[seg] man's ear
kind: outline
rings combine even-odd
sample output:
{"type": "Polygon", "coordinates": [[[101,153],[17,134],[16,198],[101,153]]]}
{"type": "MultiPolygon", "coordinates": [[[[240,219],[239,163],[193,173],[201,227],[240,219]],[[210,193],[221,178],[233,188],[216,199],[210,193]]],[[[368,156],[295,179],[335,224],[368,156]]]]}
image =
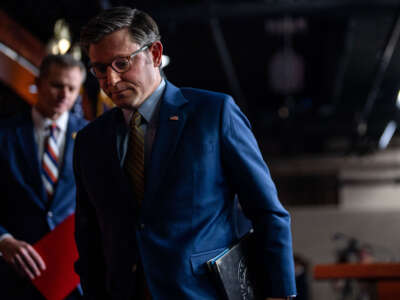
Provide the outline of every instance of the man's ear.
{"type": "Polygon", "coordinates": [[[154,68],[155,67],[160,67],[162,61],[163,47],[162,43],[159,41],[155,41],[152,45],[150,49],[152,55],[154,68]]]}

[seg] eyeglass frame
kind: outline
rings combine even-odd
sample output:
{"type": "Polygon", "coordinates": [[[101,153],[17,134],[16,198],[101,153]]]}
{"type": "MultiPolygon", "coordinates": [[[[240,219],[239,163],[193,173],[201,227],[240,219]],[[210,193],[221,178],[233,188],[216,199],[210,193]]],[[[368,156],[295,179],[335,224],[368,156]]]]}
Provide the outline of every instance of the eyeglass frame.
{"type": "MultiPolygon", "coordinates": [[[[111,63],[105,64],[98,63],[97,65],[101,65],[105,67],[106,71],[108,67],[109,66],[116,72],[120,74],[129,71],[131,68],[131,63],[132,59],[140,53],[146,50],[151,47],[154,42],[150,42],[135,51],[131,54],[127,56],[121,57],[117,57],[112,60],[111,63]],[[113,64],[117,59],[128,59],[128,67],[126,71],[122,71],[116,70],[113,64]]],[[[93,65],[89,65],[89,70],[92,75],[96,78],[99,79],[103,79],[107,77],[107,75],[105,71],[106,75],[101,77],[96,76],[96,74],[94,70],[96,63],[93,65]]]]}

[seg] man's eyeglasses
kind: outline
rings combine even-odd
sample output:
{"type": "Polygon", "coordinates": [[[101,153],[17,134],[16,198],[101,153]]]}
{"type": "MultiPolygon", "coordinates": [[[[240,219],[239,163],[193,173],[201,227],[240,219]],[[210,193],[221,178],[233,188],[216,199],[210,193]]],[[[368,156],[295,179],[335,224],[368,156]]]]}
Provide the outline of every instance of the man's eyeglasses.
{"type": "Polygon", "coordinates": [[[108,66],[112,66],[111,67],[115,72],[122,73],[126,72],[130,69],[131,65],[131,61],[135,56],[149,48],[152,44],[153,43],[150,43],[143,46],[139,49],[134,52],[130,55],[126,57],[118,57],[116,58],[109,64],[94,63],[94,64],[90,66],[89,70],[96,78],[101,79],[106,78],[107,76],[107,70],[108,66]]]}

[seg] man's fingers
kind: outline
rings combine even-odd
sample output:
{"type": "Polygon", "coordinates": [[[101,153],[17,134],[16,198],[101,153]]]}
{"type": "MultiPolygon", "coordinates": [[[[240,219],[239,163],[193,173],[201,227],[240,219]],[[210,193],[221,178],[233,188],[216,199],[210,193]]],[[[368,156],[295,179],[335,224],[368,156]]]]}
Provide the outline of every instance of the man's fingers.
{"type": "Polygon", "coordinates": [[[39,253],[29,244],[23,241],[20,241],[13,238],[7,238],[2,241],[2,248],[4,259],[8,262],[12,264],[16,268],[18,272],[22,272],[22,275],[28,276],[30,279],[34,279],[35,277],[40,276],[42,271],[46,270],[46,265],[39,253]]]}
{"type": "Polygon", "coordinates": [[[38,252],[30,245],[28,245],[27,248],[28,252],[29,252],[31,257],[32,257],[36,264],[39,268],[42,271],[46,270],[46,265],[44,261],[38,252]]]}
{"type": "Polygon", "coordinates": [[[13,267],[18,274],[22,277],[27,277],[27,273],[26,275],[19,263],[16,257],[12,257],[14,258],[11,258],[9,262],[13,267]]]}
{"type": "Polygon", "coordinates": [[[19,254],[16,254],[15,257],[17,262],[19,262],[15,265],[20,268],[20,270],[32,280],[36,277],[34,275],[31,271],[26,264],[22,258],[19,254]]]}
{"type": "Polygon", "coordinates": [[[41,274],[41,273],[38,266],[28,250],[29,246],[29,245],[25,247],[20,249],[20,254],[26,265],[35,276],[40,276],[41,274]]]}

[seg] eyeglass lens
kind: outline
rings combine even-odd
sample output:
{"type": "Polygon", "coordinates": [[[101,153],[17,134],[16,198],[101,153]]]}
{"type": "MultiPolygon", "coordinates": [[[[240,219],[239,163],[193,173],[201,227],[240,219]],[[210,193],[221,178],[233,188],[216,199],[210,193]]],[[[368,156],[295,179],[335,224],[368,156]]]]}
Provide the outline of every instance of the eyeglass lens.
{"type": "MultiPolygon", "coordinates": [[[[141,48],[135,52],[129,57],[123,57],[117,58],[112,61],[111,66],[116,72],[122,73],[128,71],[130,67],[130,60],[134,58],[134,56],[135,56],[149,47],[149,45],[146,45],[141,48]]],[[[106,64],[96,64],[91,67],[90,70],[96,77],[101,78],[106,76],[107,68],[110,65],[106,64]]]]}

